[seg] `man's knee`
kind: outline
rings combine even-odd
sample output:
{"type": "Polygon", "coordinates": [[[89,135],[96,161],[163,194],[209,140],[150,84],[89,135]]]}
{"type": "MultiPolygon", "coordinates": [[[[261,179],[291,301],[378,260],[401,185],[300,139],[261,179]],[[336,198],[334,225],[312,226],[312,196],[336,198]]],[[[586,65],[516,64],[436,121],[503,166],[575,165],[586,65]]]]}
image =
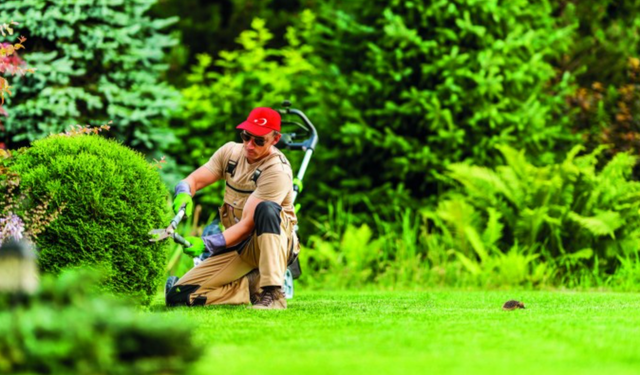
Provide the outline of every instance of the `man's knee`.
{"type": "Polygon", "coordinates": [[[280,214],[282,210],[281,206],[274,202],[268,201],[264,201],[259,203],[256,207],[254,215],[254,219],[256,234],[259,236],[264,233],[280,234],[280,229],[281,219],[280,214]]]}
{"type": "MultiPolygon", "coordinates": [[[[166,306],[177,306],[184,305],[188,306],[192,305],[190,299],[191,294],[201,287],[198,285],[174,285],[167,294],[166,299],[166,306]]],[[[195,300],[193,305],[196,305],[195,300]]]]}

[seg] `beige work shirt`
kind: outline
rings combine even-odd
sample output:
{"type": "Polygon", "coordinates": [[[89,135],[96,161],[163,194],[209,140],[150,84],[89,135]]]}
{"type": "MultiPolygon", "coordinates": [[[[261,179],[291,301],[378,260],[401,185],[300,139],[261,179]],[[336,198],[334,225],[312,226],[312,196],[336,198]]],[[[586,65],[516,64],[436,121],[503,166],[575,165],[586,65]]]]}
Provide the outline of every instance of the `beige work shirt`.
{"type": "Polygon", "coordinates": [[[282,206],[284,212],[295,225],[297,221],[293,205],[293,174],[290,164],[282,152],[273,146],[273,153],[258,162],[250,164],[244,154],[242,143],[229,142],[217,150],[204,166],[219,179],[224,179],[226,183],[224,198],[225,206],[220,209],[222,223],[227,229],[239,221],[242,216],[242,210],[249,196],[253,196],[261,200],[274,202],[282,206]],[[233,174],[227,173],[227,167],[232,160],[237,163],[233,174]],[[252,179],[257,169],[261,171],[255,183],[252,179]]]}

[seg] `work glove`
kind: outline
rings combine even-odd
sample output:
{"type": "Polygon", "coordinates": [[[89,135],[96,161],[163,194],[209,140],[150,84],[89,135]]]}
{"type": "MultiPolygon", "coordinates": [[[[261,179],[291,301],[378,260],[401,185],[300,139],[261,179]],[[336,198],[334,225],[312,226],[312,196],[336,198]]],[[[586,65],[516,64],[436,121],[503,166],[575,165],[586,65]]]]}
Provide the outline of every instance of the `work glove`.
{"type": "Polygon", "coordinates": [[[196,257],[201,255],[205,250],[205,243],[201,237],[193,236],[185,236],[185,240],[192,244],[190,247],[183,247],[183,253],[192,257],[196,257]]]}
{"type": "Polygon", "coordinates": [[[218,233],[208,236],[199,237],[191,236],[183,237],[193,245],[190,247],[183,247],[183,252],[188,255],[195,257],[200,256],[204,251],[208,251],[212,255],[216,255],[220,253],[226,249],[226,241],[222,233],[218,233]]]}
{"type": "Polygon", "coordinates": [[[191,195],[191,190],[189,185],[186,181],[182,181],[176,185],[175,190],[175,196],[173,205],[174,213],[177,214],[183,204],[186,204],[185,213],[187,217],[191,217],[193,212],[193,203],[191,195]]]}
{"type": "Polygon", "coordinates": [[[192,197],[187,193],[179,193],[174,199],[173,206],[174,212],[177,214],[183,204],[186,204],[185,213],[186,217],[191,217],[193,212],[193,204],[192,197]]]}

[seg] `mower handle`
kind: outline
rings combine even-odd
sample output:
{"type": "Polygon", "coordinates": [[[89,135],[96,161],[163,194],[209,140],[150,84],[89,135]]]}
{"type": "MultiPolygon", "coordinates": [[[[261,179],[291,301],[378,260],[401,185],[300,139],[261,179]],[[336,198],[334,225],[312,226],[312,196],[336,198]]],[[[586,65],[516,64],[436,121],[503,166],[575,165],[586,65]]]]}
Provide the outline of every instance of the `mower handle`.
{"type": "Polygon", "coordinates": [[[309,138],[301,142],[291,142],[295,137],[295,133],[289,134],[288,137],[283,136],[277,146],[282,146],[288,149],[299,150],[305,151],[310,150],[314,151],[318,141],[318,135],[314,126],[304,113],[297,109],[290,108],[291,102],[287,100],[283,101],[284,108],[277,111],[282,115],[291,114],[298,116],[308,128],[311,133],[309,138]]]}
{"type": "MultiPolygon", "coordinates": [[[[284,100],[282,104],[284,108],[277,111],[282,115],[291,114],[298,116],[303,121],[307,128],[296,122],[292,122],[312,133],[309,138],[301,142],[291,142],[296,137],[296,133],[283,134],[277,146],[278,147],[281,143],[284,148],[296,150],[303,150],[305,153],[304,157],[296,178],[300,182],[302,182],[313,153],[318,142],[318,135],[314,126],[304,113],[299,110],[290,108],[291,104],[290,100],[284,100]]],[[[296,183],[293,187],[293,201],[295,201],[301,189],[301,184],[296,183]]]]}

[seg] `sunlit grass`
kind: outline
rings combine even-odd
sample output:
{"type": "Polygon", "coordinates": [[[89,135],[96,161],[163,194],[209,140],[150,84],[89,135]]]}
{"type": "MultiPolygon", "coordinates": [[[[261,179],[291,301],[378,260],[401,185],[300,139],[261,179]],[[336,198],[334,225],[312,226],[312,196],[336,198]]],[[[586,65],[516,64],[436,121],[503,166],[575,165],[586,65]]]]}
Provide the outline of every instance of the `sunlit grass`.
{"type": "Polygon", "coordinates": [[[301,291],[291,300],[287,311],[253,311],[243,306],[164,309],[159,299],[153,307],[155,313],[183,316],[198,323],[200,328],[195,334],[197,341],[206,348],[205,355],[190,373],[197,374],[369,374],[603,374],[639,374],[640,367],[640,295],[618,293],[522,292],[493,291],[489,292],[438,291],[434,292],[309,292],[301,291]],[[527,309],[508,312],[500,308],[507,299],[517,299],[526,303],[527,309]]]}

